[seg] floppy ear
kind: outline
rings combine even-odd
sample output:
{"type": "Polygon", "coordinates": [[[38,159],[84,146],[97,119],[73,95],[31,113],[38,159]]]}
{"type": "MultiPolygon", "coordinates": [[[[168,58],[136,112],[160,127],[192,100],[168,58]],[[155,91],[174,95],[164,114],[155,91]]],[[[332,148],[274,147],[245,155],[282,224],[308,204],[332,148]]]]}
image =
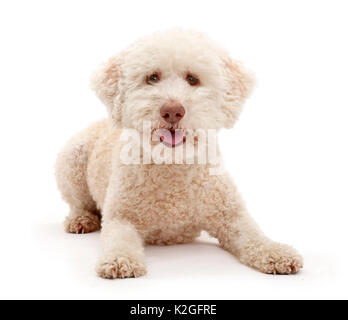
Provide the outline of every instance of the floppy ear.
{"type": "Polygon", "coordinates": [[[223,110],[225,114],[226,120],[225,128],[231,128],[234,124],[238,118],[241,112],[243,104],[250,95],[255,84],[255,80],[251,72],[245,69],[241,63],[236,61],[233,61],[230,57],[226,57],[223,61],[224,65],[224,74],[226,82],[225,95],[223,110]]]}
{"type": "Polygon", "coordinates": [[[121,106],[119,94],[119,81],[121,74],[121,55],[116,55],[103,64],[92,74],[91,79],[91,87],[102,102],[106,105],[109,115],[112,120],[113,125],[117,127],[121,125],[121,106]]]}

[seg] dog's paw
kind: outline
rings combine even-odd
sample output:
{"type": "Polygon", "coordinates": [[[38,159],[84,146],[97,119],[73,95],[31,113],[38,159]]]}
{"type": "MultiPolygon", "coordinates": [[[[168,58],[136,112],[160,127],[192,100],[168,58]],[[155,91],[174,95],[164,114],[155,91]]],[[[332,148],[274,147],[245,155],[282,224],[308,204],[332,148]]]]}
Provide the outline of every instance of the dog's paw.
{"type": "Polygon", "coordinates": [[[146,268],[143,262],[136,259],[124,257],[117,257],[111,262],[102,262],[97,265],[96,270],[98,275],[103,278],[107,279],[111,279],[122,278],[120,279],[129,278],[135,278],[143,276],[146,274],[146,268]]]}
{"type": "Polygon", "coordinates": [[[295,249],[290,246],[284,244],[274,243],[264,245],[259,248],[253,252],[251,259],[251,265],[262,272],[269,274],[294,274],[300,271],[301,268],[303,268],[303,260],[301,256],[295,249]]]}
{"type": "Polygon", "coordinates": [[[67,217],[64,223],[65,232],[79,234],[90,233],[99,230],[101,226],[99,217],[93,214],[88,214],[90,215],[83,215],[75,217],[67,217]]]}

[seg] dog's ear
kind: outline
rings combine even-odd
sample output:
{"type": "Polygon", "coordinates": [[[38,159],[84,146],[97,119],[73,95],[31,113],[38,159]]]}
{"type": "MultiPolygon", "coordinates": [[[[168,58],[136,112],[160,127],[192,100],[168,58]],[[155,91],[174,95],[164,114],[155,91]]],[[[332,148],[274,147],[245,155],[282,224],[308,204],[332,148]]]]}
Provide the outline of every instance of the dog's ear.
{"type": "Polygon", "coordinates": [[[109,115],[112,120],[112,124],[117,127],[121,126],[121,109],[119,93],[119,82],[121,74],[122,55],[120,54],[110,58],[107,62],[103,64],[92,74],[91,79],[91,87],[102,102],[106,105],[109,115]]]}
{"type": "Polygon", "coordinates": [[[223,58],[223,71],[226,82],[225,94],[223,110],[225,114],[226,121],[225,128],[231,128],[234,124],[238,118],[245,100],[249,97],[253,89],[255,84],[255,80],[253,75],[250,71],[246,70],[240,62],[232,60],[228,55],[223,58]]]}

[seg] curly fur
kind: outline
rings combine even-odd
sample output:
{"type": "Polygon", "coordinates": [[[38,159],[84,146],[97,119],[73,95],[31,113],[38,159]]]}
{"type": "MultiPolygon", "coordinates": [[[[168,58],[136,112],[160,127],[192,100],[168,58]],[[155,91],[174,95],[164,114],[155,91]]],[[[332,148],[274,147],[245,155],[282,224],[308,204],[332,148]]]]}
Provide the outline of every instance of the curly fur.
{"type": "Polygon", "coordinates": [[[218,239],[222,247],[239,258],[241,262],[266,273],[288,274],[297,272],[302,266],[302,258],[294,249],[286,245],[276,243],[267,238],[249,215],[245,205],[233,181],[225,171],[220,175],[211,175],[207,165],[195,164],[154,164],[124,165],[120,159],[120,151],[123,144],[120,138],[123,128],[134,128],[141,132],[143,121],[151,121],[153,129],[164,126],[159,115],[159,108],[169,100],[177,100],[185,107],[186,115],[180,122],[180,128],[197,129],[219,129],[232,127],[238,118],[245,100],[250,95],[253,85],[253,77],[240,63],[232,60],[226,52],[201,33],[191,31],[173,30],[142,38],[101,66],[92,76],[92,87],[97,95],[106,106],[109,114],[109,120],[103,120],[94,124],[71,139],[58,157],[56,171],[58,186],[65,200],[70,206],[70,213],[65,225],[68,232],[79,233],[96,231],[100,226],[100,214],[102,218],[102,238],[103,250],[96,271],[102,278],[122,278],[143,276],[146,272],[143,247],[144,243],[166,245],[192,242],[204,229],[218,239]],[[199,76],[202,85],[196,87],[189,86],[185,80],[187,72],[199,76]],[[144,79],[154,72],[161,72],[161,82],[149,86],[144,79]]]}

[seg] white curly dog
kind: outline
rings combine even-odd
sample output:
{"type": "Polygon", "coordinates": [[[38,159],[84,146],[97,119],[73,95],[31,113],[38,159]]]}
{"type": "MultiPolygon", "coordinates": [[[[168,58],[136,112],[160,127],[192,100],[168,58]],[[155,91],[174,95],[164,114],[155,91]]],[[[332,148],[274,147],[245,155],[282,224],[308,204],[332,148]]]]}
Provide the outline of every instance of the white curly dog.
{"type": "MultiPolygon", "coordinates": [[[[234,183],[228,174],[220,168],[218,174],[212,174],[211,165],[198,162],[196,153],[199,140],[193,130],[206,131],[232,127],[240,114],[243,104],[253,88],[253,79],[241,64],[231,59],[227,53],[204,35],[193,31],[173,30],[165,32],[159,32],[139,40],[122,52],[113,57],[96,71],[92,78],[92,86],[98,96],[108,109],[109,119],[97,122],[71,139],[59,155],[56,164],[57,183],[64,199],[70,205],[70,213],[65,222],[66,231],[73,233],[87,233],[100,229],[102,219],[102,253],[96,269],[99,276],[112,279],[117,278],[139,277],[146,274],[144,244],[170,245],[193,242],[203,229],[219,240],[222,247],[237,257],[243,263],[266,273],[290,274],[298,272],[303,266],[302,258],[292,247],[274,242],[265,236],[250,216],[234,183]],[[130,142],[121,136],[127,127],[140,133],[140,152],[135,152],[137,160],[126,163],[122,157],[125,148],[130,142]],[[193,157],[180,163],[168,163],[165,157],[161,164],[158,160],[166,149],[172,154],[189,145],[193,147],[193,157]],[[153,147],[162,146],[162,151],[148,155],[143,147],[148,143],[153,147]],[[150,133],[146,135],[144,121],[151,122],[150,133]]],[[[192,155],[188,150],[184,155],[192,155]]]]}

